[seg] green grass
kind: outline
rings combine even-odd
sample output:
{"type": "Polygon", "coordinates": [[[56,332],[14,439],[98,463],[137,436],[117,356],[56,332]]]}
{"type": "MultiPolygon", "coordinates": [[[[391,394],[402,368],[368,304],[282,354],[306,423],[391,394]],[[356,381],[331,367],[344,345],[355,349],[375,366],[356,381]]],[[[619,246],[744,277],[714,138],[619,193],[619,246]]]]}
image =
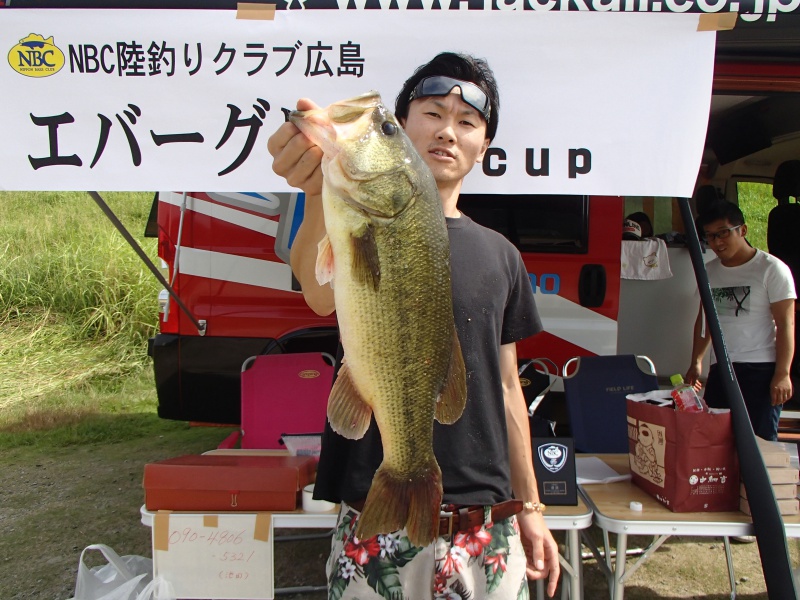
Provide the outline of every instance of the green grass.
{"type": "Polygon", "coordinates": [[[43,450],[93,444],[115,443],[122,440],[149,439],[189,427],[186,423],[159,419],[156,413],[156,394],[152,373],[145,368],[136,373],[117,378],[109,378],[104,381],[95,380],[92,384],[65,386],[50,393],[35,397],[25,402],[25,408],[16,410],[15,419],[7,419],[5,424],[0,430],[0,451],[26,447],[32,450],[43,450]]]}
{"type": "Polygon", "coordinates": [[[764,251],[768,250],[766,241],[767,235],[767,221],[770,210],[777,204],[772,194],[771,185],[759,183],[741,183],[737,185],[739,205],[743,213],[748,227],[747,240],[755,247],[764,251]]]}
{"type": "MultiPolygon", "coordinates": [[[[156,330],[158,282],[86,193],[42,193],[0,192],[0,397],[0,432],[40,431],[66,424],[76,424],[89,414],[114,413],[120,406],[116,389],[130,376],[137,376],[150,364],[146,354],[147,340],[156,330]]],[[[101,194],[153,260],[157,260],[156,241],[142,236],[153,198],[152,193],[107,193],[101,194]]],[[[154,410],[154,394],[150,394],[148,410],[154,410]]]]}

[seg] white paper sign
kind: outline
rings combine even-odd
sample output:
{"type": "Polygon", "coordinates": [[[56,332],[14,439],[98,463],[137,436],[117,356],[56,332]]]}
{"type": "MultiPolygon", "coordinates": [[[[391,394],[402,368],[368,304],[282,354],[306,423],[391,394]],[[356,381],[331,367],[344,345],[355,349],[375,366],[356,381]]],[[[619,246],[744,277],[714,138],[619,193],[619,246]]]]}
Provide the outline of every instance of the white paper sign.
{"type": "Polygon", "coordinates": [[[301,96],[325,105],[376,88],[390,108],[403,82],[418,67],[442,51],[468,52],[486,58],[496,73],[501,95],[499,130],[484,161],[467,177],[465,193],[500,193],[689,196],[693,189],[701,159],[710,102],[715,32],[696,32],[699,14],[560,13],[529,11],[495,11],[281,10],[273,20],[237,20],[235,11],[189,10],[29,10],[4,11],[0,42],[0,89],[5,90],[0,118],[0,189],[35,190],[129,190],[190,189],[206,191],[288,191],[287,183],[273,174],[266,142],[301,96]]]}
{"type": "Polygon", "coordinates": [[[273,541],[271,516],[267,514],[236,514],[224,513],[209,515],[189,513],[155,513],[153,523],[153,547],[154,575],[164,577],[172,586],[176,597],[184,599],[214,598],[259,600],[274,598],[273,541]]]}

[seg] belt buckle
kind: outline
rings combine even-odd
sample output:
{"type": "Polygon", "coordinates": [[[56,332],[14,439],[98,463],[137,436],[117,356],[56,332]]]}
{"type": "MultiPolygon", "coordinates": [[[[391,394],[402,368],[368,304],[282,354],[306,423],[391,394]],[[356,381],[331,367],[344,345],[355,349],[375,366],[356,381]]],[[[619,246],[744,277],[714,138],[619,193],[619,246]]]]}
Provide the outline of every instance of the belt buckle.
{"type": "Polygon", "coordinates": [[[452,511],[440,511],[440,519],[445,517],[448,521],[448,529],[446,535],[448,536],[452,536],[455,513],[452,511]]]}

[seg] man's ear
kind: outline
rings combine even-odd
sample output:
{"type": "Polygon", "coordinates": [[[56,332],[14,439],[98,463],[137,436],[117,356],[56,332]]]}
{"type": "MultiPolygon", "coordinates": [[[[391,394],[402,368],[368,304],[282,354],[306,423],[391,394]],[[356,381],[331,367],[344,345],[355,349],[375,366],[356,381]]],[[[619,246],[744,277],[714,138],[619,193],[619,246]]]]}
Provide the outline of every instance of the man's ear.
{"type": "Polygon", "coordinates": [[[477,159],[476,158],[476,163],[478,163],[482,162],[482,161],[491,141],[491,139],[489,138],[485,138],[484,142],[481,149],[480,153],[477,159]]]}
{"type": "Polygon", "coordinates": [[[741,235],[742,237],[746,237],[747,231],[747,225],[743,223],[740,229],[741,235]]]}

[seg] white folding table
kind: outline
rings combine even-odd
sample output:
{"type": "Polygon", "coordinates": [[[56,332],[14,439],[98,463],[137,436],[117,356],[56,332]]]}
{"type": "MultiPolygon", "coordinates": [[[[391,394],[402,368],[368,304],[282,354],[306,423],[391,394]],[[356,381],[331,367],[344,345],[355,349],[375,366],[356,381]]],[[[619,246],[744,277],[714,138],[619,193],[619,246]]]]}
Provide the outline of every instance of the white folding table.
{"type": "MultiPolygon", "coordinates": [[[[752,535],[754,531],[750,517],[740,511],[722,512],[674,513],[629,480],[614,483],[580,485],[580,490],[594,514],[594,521],[603,531],[605,554],[604,560],[590,541],[586,540],[609,580],[612,600],[623,600],[625,583],[642,564],[671,536],[680,535],[724,538],[731,588],[731,598],[735,598],[736,584],[728,537],[752,535]],[[627,560],[627,539],[629,535],[657,536],[635,563],[628,567],[627,560]],[[611,559],[609,533],[616,533],[616,558],[613,563],[611,559]],[[642,503],[642,511],[635,511],[630,508],[631,501],[642,503]]],[[[597,455],[621,475],[629,472],[628,454],[597,455]]],[[[800,537],[800,516],[787,516],[783,518],[787,537],[800,537]]]]}

